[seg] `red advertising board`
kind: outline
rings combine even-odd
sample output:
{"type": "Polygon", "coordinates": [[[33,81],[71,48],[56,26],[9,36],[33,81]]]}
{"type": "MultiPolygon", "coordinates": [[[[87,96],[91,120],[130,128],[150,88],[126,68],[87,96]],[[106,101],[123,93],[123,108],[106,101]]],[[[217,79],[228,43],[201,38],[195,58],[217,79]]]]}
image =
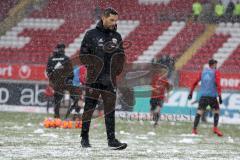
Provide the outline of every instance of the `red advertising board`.
{"type": "MultiPolygon", "coordinates": [[[[240,73],[221,73],[221,85],[223,89],[238,90],[240,90],[240,73]]],[[[199,73],[199,72],[184,71],[180,71],[179,76],[179,86],[182,87],[188,87],[188,88],[192,86],[192,85],[196,79],[199,73]]]]}
{"type": "MultiPolygon", "coordinates": [[[[0,79],[22,80],[34,80],[38,81],[47,80],[47,77],[45,71],[46,70],[45,65],[40,65],[12,64],[0,64],[0,79]]],[[[240,73],[221,73],[221,85],[223,89],[240,90],[240,73]]],[[[198,72],[188,71],[180,71],[179,74],[179,86],[182,87],[187,87],[189,88],[193,84],[197,77],[199,73],[198,72]]]]}
{"type": "Polygon", "coordinates": [[[43,80],[47,80],[47,77],[45,73],[45,69],[46,69],[44,65],[38,65],[14,64],[0,64],[0,79],[4,79],[21,80],[36,80],[40,81],[43,80]]]}

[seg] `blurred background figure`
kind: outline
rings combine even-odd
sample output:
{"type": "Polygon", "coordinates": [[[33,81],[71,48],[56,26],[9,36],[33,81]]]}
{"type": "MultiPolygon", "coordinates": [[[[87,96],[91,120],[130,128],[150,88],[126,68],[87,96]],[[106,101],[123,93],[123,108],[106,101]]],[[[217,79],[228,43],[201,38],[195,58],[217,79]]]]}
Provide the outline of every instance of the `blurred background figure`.
{"type": "Polygon", "coordinates": [[[49,83],[51,83],[54,90],[54,105],[55,103],[54,110],[54,117],[56,118],[60,118],[59,110],[61,103],[60,103],[64,95],[64,92],[67,88],[67,84],[73,77],[72,71],[73,71],[71,62],[70,61],[69,56],[68,58],[65,54],[65,44],[63,43],[59,43],[56,47],[51,57],[49,57],[47,65],[47,74],[49,79],[49,83]]]}
{"type": "Polygon", "coordinates": [[[225,20],[224,21],[226,22],[231,21],[229,22],[233,22],[233,14],[235,6],[234,2],[231,0],[230,0],[227,6],[225,14],[225,20]]]}
{"type": "Polygon", "coordinates": [[[48,114],[49,112],[49,108],[53,106],[54,104],[53,105],[54,95],[54,91],[50,84],[48,85],[47,86],[44,93],[47,103],[46,109],[47,111],[48,114]]]}
{"type": "Polygon", "coordinates": [[[197,0],[197,1],[193,3],[192,7],[193,13],[193,17],[194,21],[197,21],[199,16],[200,16],[200,15],[202,11],[202,4],[197,0]]]}
{"type": "MultiPolygon", "coordinates": [[[[171,72],[172,71],[167,72],[170,74],[164,74],[159,71],[155,71],[155,73],[153,73],[151,84],[152,89],[150,103],[150,107],[151,105],[150,111],[152,118],[154,122],[154,127],[156,127],[161,114],[161,109],[163,106],[164,101],[167,101],[168,99],[168,94],[169,92],[172,88],[173,87],[169,79],[171,72]]],[[[160,64],[165,65],[170,69],[168,70],[173,70],[172,65],[174,65],[170,56],[166,55],[164,55],[158,61],[155,57],[152,61],[153,64],[160,64]]]]}
{"type": "Polygon", "coordinates": [[[221,0],[219,0],[217,4],[216,4],[214,9],[215,17],[215,22],[219,23],[220,22],[224,20],[225,8],[225,7],[221,0]]]}

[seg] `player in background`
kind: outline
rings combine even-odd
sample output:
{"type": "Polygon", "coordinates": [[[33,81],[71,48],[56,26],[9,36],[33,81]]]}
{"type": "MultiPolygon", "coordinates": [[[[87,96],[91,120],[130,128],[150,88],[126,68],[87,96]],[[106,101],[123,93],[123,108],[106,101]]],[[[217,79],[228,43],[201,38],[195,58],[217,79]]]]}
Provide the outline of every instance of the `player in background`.
{"type": "Polygon", "coordinates": [[[222,104],[221,90],[220,81],[220,72],[216,69],[217,67],[217,61],[213,59],[212,59],[210,60],[209,61],[209,67],[206,68],[201,72],[191,88],[190,95],[189,93],[188,100],[192,99],[192,96],[194,89],[198,84],[201,80],[200,93],[200,99],[199,104],[195,118],[194,123],[194,125],[192,131],[193,134],[198,134],[197,129],[197,127],[199,123],[200,118],[203,114],[206,109],[207,106],[209,105],[213,111],[214,115],[214,123],[213,132],[219,136],[223,136],[222,132],[218,129],[218,125],[219,117],[220,112],[219,103],[222,104]],[[218,103],[217,97],[219,98],[219,102],[218,103]]]}
{"type": "Polygon", "coordinates": [[[49,79],[49,83],[53,89],[54,91],[54,118],[60,118],[60,115],[59,110],[61,106],[61,100],[63,99],[65,91],[69,91],[74,102],[73,105],[77,105],[79,95],[77,95],[77,93],[73,87],[72,83],[73,77],[73,68],[70,59],[65,54],[65,44],[61,43],[58,43],[51,57],[49,57],[46,69],[47,74],[49,79]]]}
{"type": "Polygon", "coordinates": [[[150,109],[152,117],[153,117],[154,124],[154,128],[158,123],[158,121],[160,117],[161,109],[163,106],[164,101],[168,99],[167,98],[166,96],[172,87],[172,86],[169,82],[166,76],[163,75],[159,73],[154,76],[152,80],[152,92],[150,101],[151,109],[150,109]]]}

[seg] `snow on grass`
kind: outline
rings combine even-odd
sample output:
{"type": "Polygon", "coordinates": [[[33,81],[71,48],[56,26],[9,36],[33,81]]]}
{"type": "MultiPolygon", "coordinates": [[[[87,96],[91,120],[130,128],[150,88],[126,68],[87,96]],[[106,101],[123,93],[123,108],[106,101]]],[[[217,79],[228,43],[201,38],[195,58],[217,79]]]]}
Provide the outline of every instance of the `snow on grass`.
{"type": "Polygon", "coordinates": [[[8,160],[12,159],[21,160],[30,160],[34,159],[47,160],[57,159],[61,160],[72,159],[129,159],[160,159],[179,160],[186,159],[197,160],[202,159],[221,160],[225,159],[234,160],[240,159],[240,133],[239,126],[231,125],[222,125],[221,128],[224,133],[225,137],[217,137],[211,130],[211,126],[203,127],[199,126],[200,135],[192,135],[191,132],[192,123],[186,123],[176,122],[173,126],[171,122],[161,122],[155,129],[150,123],[145,121],[141,122],[135,121],[131,123],[127,121],[116,119],[116,129],[117,137],[120,141],[129,143],[127,150],[117,151],[110,150],[107,145],[107,141],[105,129],[104,120],[102,119],[97,122],[97,127],[92,126],[90,130],[90,142],[93,148],[85,149],[81,148],[80,143],[80,129],[46,129],[38,124],[44,119],[45,115],[36,115],[22,114],[18,113],[18,120],[14,120],[15,115],[12,113],[0,113],[1,118],[0,121],[0,150],[0,160],[8,160]],[[7,117],[12,120],[5,123],[4,118],[7,117]],[[13,126],[26,126],[21,129],[13,126]],[[31,126],[27,124],[31,122],[31,126]]]}
{"type": "Polygon", "coordinates": [[[16,126],[10,126],[12,127],[7,126],[3,127],[6,129],[15,130],[21,130],[25,127],[22,126],[19,126],[15,125],[16,126]]]}
{"type": "Polygon", "coordinates": [[[51,133],[47,133],[49,134],[42,134],[39,136],[43,137],[47,137],[58,138],[59,136],[55,134],[51,133]]]}
{"type": "Polygon", "coordinates": [[[38,134],[44,133],[44,130],[40,128],[37,129],[33,131],[35,132],[32,133],[40,133],[38,134]]]}
{"type": "Polygon", "coordinates": [[[157,134],[154,132],[148,132],[147,134],[151,136],[155,136],[157,134]]]}
{"type": "Polygon", "coordinates": [[[202,137],[202,135],[197,134],[199,135],[191,134],[181,134],[178,136],[185,137],[202,137]]]}
{"type": "Polygon", "coordinates": [[[30,127],[34,125],[31,123],[27,123],[26,127],[27,126],[30,127]]]}
{"type": "Polygon", "coordinates": [[[228,139],[229,144],[230,143],[234,143],[234,142],[233,138],[229,136],[228,139]]]}
{"type": "Polygon", "coordinates": [[[135,136],[136,139],[144,140],[148,140],[149,138],[146,136],[141,135],[139,136],[135,136]]]}
{"type": "Polygon", "coordinates": [[[129,135],[131,134],[122,130],[119,132],[119,133],[123,135],[129,135]]]}
{"type": "Polygon", "coordinates": [[[199,142],[201,140],[199,139],[185,138],[183,138],[183,139],[178,142],[180,143],[193,144],[195,144],[199,142]]]}

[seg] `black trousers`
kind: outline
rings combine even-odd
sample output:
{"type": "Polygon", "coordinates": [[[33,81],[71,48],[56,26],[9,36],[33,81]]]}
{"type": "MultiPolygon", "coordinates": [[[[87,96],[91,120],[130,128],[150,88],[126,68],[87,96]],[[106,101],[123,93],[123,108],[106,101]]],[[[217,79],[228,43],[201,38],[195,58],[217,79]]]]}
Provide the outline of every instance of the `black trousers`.
{"type": "Polygon", "coordinates": [[[113,85],[105,85],[98,83],[92,83],[94,84],[87,85],[86,89],[85,102],[84,110],[82,118],[82,129],[81,134],[82,138],[88,138],[88,135],[92,116],[97,104],[99,96],[101,95],[103,101],[104,109],[105,121],[107,136],[108,140],[114,139],[115,137],[115,108],[116,96],[116,92],[112,86],[113,85]]]}
{"type": "Polygon", "coordinates": [[[212,108],[211,109],[219,110],[220,109],[219,104],[217,98],[218,97],[214,97],[202,96],[200,99],[198,108],[199,110],[203,110],[205,111],[208,105],[212,108]]]}
{"type": "MultiPolygon", "coordinates": [[[[63,99],[64,95],[64,90],[55,90],[54,93],[54,118],[60,118],[60,115],[59,110],[61,106],[61,100],[63,99]]],[[[72,106],[70,106],[77,109],[78,107],[78,103],[80,96],[81,92],[80,91],[77,87],[69,86],[71,87],[66,87],[66,91],[69,91],[70,93],[70,98],[74,101],[72,106]]]]}
{"type": "Polygon", "coordinates": [[[59,111],[61,103],[61,101],[63,97],[63,92],[62,94],[58,92],[55,92],[54,95],[54,118],[60,118],[60,114],[59,111]]]}

